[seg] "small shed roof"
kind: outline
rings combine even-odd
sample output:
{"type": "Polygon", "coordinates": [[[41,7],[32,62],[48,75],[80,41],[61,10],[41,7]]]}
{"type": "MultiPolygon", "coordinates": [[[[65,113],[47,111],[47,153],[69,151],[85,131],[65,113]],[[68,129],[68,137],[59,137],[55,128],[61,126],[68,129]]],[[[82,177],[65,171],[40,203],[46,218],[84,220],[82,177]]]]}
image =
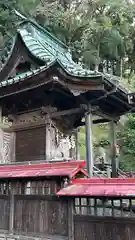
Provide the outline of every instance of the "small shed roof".
{"type": "Polygon", "coordinates": [[[126,197],[135,196],[135,179],[128,179],[124,178],[126,179],[79,179],[73,180],[71,185],[65,188],[60,190],[57,194],[59,196],[81,197],[126,197]]]}
{"type": "Polygon", "coordinates": [[[24,165],[13,165],[7,166],[9,165],[4,166],[0,166],[0,179],[22,178],[35,177],[49,177],[53,176],[66,177],[74,177],[76,174],[81,172],[84,176],[88,176],[87,172],[83,169],[83,166],[84,162],[82,161],[70,161],[72,162],[54,163],[35,164],[31,165],[26,164],[24,165]]]}

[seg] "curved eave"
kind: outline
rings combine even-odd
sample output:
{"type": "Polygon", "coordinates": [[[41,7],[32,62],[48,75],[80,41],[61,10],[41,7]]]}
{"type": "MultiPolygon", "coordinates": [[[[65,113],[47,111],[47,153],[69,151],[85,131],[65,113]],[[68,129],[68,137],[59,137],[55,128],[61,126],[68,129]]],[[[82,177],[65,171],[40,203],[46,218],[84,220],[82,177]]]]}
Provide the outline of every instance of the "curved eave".
{"type": "Polygon", "coordinates": [[[79,95],[83,92],[89,91],[92,90],[103,90],[103,84],[99,82],[93,81],[95,82],[87,81],[82,81],[82,85],[78,79],[75,80],[71,78],[68,80],[64,78],[58,76],[59,72],[60,71],[56,71],[56,69],[57,63],[53,63],[48,66],[43,66],[38,69],[21,74],[16,76],[15,78],[6,80],[0,83],[0,99],[4,99],[5,97],[20,93],[21,92],[27,91],[34,88],[37,88],[44,85],[50,84],[50,83],[54,85],[55,84],[59,85],[60,87],[70,92],[77,90],[79,95]],[[28,89],[27,84],[27,83],[31,84],[28,89]]]}
{"type": "MultiPolygon", "coordinates": [[[[46,66],[42,66],[35,70],[29,71],[26,72],[18,75],[16,75],[16,77],[0,82],[0,87],[6,87],[10,86],[14,84],[16,84],[20,82],[26,81],[30,78],[36,76],[40,73],[43,72],[43,71],[48,69],[48,67],[46,66]]],[[[3,96],[0,96],[1,99],[3,96]]],[[[49,67],[50,69],[50,66],[49,67]]]]}
{"type": "Polygon", "coordinates": [[[21,92],[30,90],[27,87],[27,82],[29,81],[33,82],[31,89],[36,88],[37,88],[41,85],[44,85],[52,83],[53,84],[58,84],[62,88],[66,89],[74,94],[74,90],[78,91],[78,95],[82,95],[87,98],[87,102],[91,103],[91,99],[92,101],[92,105],[99,105],[103,111],[105,113],[109,112],[111,116],[112,114],[112,110],[113,108],[115,114],[114,117],[123,115],[124,114],[128,112],[132,109],[132,107],[128,102],[128,97],[125,93],[125,97],[124,99],[122,94],[121,96],[121,91],[119,91],[119,89],[115,91],[110,95],[106,95],[107,92],[103,82],[99,77],[97,80],[90,79],[92,80],[90,81],[84,79],[83,81],[79,79],[74,77],[74,78],[69,75],[64,71],[63,72],[61,68],[59,69],[57,61],[47,66],[43,66],[38,69],[21,74],[12,79],[7,80],[0,83],[1,90],[0,91],[0,98],[2,99],[8,96],[15,95],[13,94],[18,94],[21,92]],[[47,76],[51,76],[46,78],[46,74],[50,74],[47,76]],[[42,82],[41,83],[40,79],[43,78],[42,82]],[[102,100],[99,98],[103,96],[102,100]],[[18,83],[19,85],[19,92],[18,89],[18,83]],[[93,102],[93,99],[95,101],[97,102],[93,102]],[[53,76],[54,73],[54,78],[53,76]]]}

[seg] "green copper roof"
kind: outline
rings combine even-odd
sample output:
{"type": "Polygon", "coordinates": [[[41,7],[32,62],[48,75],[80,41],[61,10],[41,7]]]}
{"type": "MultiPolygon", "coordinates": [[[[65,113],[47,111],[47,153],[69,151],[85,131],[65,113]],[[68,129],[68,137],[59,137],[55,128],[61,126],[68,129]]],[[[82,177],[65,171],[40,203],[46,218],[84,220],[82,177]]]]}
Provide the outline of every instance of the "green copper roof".
{"type": "MultiPolygon", "coordinates": [[[[5,65],[6,65],[12,54],[14,48],[16,44],[18,37],[19,36],[22,40],[24,44],[27,49],[35,59],[39,60],[43,63],[42,65],[48,68],[48,67],[53,65],[54,63],[60,71],[60,69],[64,71],[69,75],[72,77],[83,79],[97,79],[102,78],[102,74],[94,71],[92,71],[85,69],[80,65],[76,63],[72,60],[72,56],[67,46],[50,33],[45,29],[34,22],[29,20],[24,20],[18,27],[16,36],[13,39],[12,44],[10,40],[10,43],[9,43],[1,56],[2,69],[5,65]]],[[[12,79],[7,80],[0,83],[0,87],[12,84],[24,79],[24,76],[28,75],[32,76],[33,72],[29,72],[19,75],[12,79]]],[[[40,67],[39,70],[41,71],[40,67]]]]}
{"type": "Polygon", "coordinates": [[[17,75],[16,76],[16,77],[6,80],[5,80],[1,82],[0,83],[0,87],[5,87],[5,86],[14,84],[20,81],[26,80],[27,79],[31,77],[32,76],[34,76],[38,74],[42,71],[48,68],[44,66],[43,66],[41,67],[40,67],[37,69],[30,71],[28,71],[24,73],[17,75]]]}
{"type": "MultiPolygon", "coordinates": [[[[119,81],[115,81],[111,76],[101,73],[85,69],[79,64],[75,63],[72,59],[72,56],[67,46],[59,40],[53,35],[45,29],[34,22],[30,20],[28,20],[24,17],[22,15],[23,21],[18,27],[16,37],[13,38],[12,46],[11,48],[11,43],[9,44],[8,45],[1,57],[2,67],[6,65],[11,55],[16,43],[18,36],[22,38],[23,43],[27,49],[35,59],[40,60],[41,63],[42,61],[43,68],[48,68],[54,64],[57,68],[58,70],[62,70],[64,71],[70,76],[81,80],[86,79],[90,80],[93,79],[100,79],[104,78],[105,79],[113,84],[117,84],[115,83],[119,81]]],[[[13,84],[21,80],[23,80],[27,78],[27,76],[31,76],[35,73],[32,71],[28,71],[26,73],[18,75],[13,79],[6,80],[0,83],[0,87],[13,84]]],[[[42,68],[39,67],[39,69],[34,71],[38,74],[38,71],[42,71],[42,68]]],[[[119,85],[118,82],[117,85],[119,85]]]]}
{"type": "Polygon", "coordinates": [[[101,74],[97,73],[94,71],[87,70],[82,68],[83,67],[78,64],[77,64],[72,60],[72,56],[66,45],[65,45],[48,32],[43,28],[38,25],[37,24],[30,21],[25,21],[19,26],[18,30],[19,34],[20,34],[25,45],[33,55],[43,61],[48,65],[51,63],[52,65],[52,63],[57,61],[60,65],[67,73],[76,77],[87,77],[92,77],[101,76],[101,74]]]}

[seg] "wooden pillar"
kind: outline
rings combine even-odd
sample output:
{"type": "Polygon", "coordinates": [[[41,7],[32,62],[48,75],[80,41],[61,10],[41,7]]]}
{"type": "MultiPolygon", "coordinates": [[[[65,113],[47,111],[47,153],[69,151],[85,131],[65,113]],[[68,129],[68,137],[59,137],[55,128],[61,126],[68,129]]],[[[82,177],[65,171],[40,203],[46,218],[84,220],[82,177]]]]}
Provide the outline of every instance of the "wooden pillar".
{"type": "Polygon", "coordinates": [[[92,135],[92,117],[91,108],[92,107],[88,106],[88,112],[85,117],[85,121],[86,137],[86,155],[87,169],[89,176],[89,177],[93,177],[93,169],[94,165],[93,156],[93,150],[92,135]]]}
{"type": "Polygon", "coordinates": [[[75,137],[76,145],[76,160],[80,160],[80,146],[79,143],[80,145],[79,140],[79,132],[80,134],[79,127],[76,131],[76,139],[75,137]]]}
{"type": "Polygon", "coordinates": [[[14,229],[14,183],[11,182],[11,184],[10,188],[11,186],[10,191],[10,199],[9,214],[9,231],[12,233],[14,229]]]}
{"type": "Polygon", "coordinates": [[[111,131],[110,137],[111,153],[111,157],[112,173],[112,178],[113,178],[117,177],[117,173],[116,162],[116,125],[114,121],[111,121],[110,124],[110,131],[111,129],[110,133],[111,131]]]}
{"type": "Polygon", "coordinates": [[[74,201],[71,197],[68,201],[68,240],[74,240],[74,201]]]}

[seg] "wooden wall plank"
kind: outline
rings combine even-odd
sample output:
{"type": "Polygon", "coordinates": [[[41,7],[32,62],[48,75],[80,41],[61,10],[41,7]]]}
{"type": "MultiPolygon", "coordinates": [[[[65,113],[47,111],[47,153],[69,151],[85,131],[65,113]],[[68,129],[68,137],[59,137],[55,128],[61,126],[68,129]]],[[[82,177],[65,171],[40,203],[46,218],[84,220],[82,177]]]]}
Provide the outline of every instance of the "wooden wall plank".
{"type": "Polygon", "coordinates": [[[67,214],[68,209],[67,206],[67,201],[61,201],[54,199],[48,200],[39,196],[36,200],[34,196],[34,194],[30,199],[30,196],[25,196],[21,195],[23,196],[15,196],[15,215],[14,230],[18,232],[33,233],[56,235],[67,236],[68,232],[68,226],[67,214]]]}
{"type": "Polygon", "coordinates": [[[75,240],[84,240],[88,239],[93,240],[97,240],[101,239],[108,240],[121,240],[119,239],[126,240],[134,240],[135,238],[135,223],[134,219],[129,218],[125,218],[105,217],[95,217],[89,216],[76,215],[74,218],[75,240]]]}

